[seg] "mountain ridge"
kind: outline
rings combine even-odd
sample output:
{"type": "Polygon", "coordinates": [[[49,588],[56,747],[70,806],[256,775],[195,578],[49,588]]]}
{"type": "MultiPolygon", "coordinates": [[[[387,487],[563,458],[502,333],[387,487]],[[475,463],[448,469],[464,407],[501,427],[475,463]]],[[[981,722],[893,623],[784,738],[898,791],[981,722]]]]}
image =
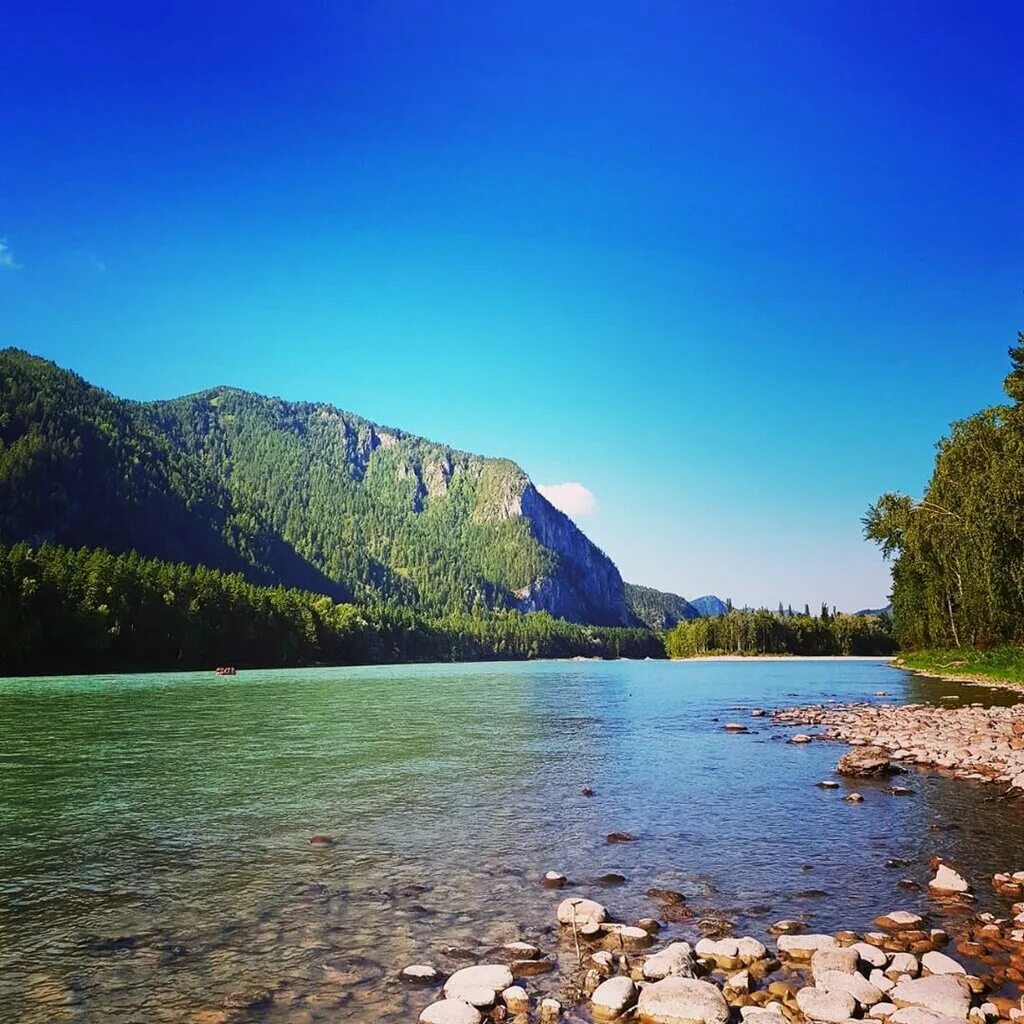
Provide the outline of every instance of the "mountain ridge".
{"type": "Polygon", "coordinates": [[[243,572],[256,582],[298,586],[342,599],[415,605],[435,613],[486,607],[545,612],[573,621],[607,625],[631,625],[622,578],[611,559],[539,493],[523,469],[510,460],[482,457],[376,423],[325,402],[291,402],[224,385],[164,401],[128,401],[90,384],[74,372],[17,349],[3,349],[0,362],[0,541],[91,545],[243,572]]]}

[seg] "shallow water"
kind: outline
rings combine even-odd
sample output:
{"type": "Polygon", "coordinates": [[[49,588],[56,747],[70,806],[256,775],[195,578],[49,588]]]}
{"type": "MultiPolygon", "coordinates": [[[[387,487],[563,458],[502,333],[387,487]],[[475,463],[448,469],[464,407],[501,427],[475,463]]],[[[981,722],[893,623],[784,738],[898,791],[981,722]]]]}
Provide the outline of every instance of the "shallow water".
{"type": "MultiPolygon", "coordinates": [[[[246,672],[229,678],[192,674],[0,681],[0,1019],[24,1021],[214,1021],[202,1012],[231,1008],[234,1021],[413,1021],[431,992],[405,989],[394,976],[408,962],[432,962],[445,972],[474,961],[499,942],[524,937],[559,957],[560,972],[526,981],[530,992],[559,991],[576,959],[553,928],[554,906],[566,895],[539,887],[542,872],[557,868],[624,921],[659,912],[643,892],[654,885],[680,889],[699,912],[721,914],[756,936],[778,917],[801,917],[820,929],[863,928],[884,910],[927,906],[928,895],[899,888],[901,877],[927,882],[927,858],[936,853],[966,862],[984,903],[993,871],[1024,867],[1024,821],[993,788],[932,774],[911,775],[912,797],[889,797],[884,783],[856,783],[867,800],[854,806],[812,784],[829,775],[842,748],[832,744],[789,745],[787,730],[733,708],[858,699],[1007,702],[1008,692],[930,682],[878,662],[542,663],[246,672]],[[634,832],[639,842],[609,846],[604,837],[616,829],[634,832]],[[321,832],[338,840],[333,848],[312,848],[307,838],[321,832]],[[606,890],[596,879],[614,870],[626,883],[606,890]],[[728,719],[748,723],[749,735],[724,734],[728,719]],[[892,856],[911,862],[897,871],[886,866],[892,856]]],[[[692,925],[673,925],[662,936],[693,936],[692,925]]]]}

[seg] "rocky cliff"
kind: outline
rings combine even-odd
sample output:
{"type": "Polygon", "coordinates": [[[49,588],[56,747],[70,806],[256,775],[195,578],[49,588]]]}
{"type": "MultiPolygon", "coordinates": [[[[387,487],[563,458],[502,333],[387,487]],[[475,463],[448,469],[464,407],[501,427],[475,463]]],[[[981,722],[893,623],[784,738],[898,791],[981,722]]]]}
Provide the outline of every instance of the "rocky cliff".
{"type": "Polygon", "coordinates": [[[243,572],[254,580],[318,589],[335,598],[409,605],[439,615],[484,608],[544,611],[573,621],[615,625],[631,623],[621,578],[614,564],[567,518],[540,495],[521,468],[508,460],[484,458],[377,424],[323,403],[290,402],[224,387],[165,402],[126,402],[49,363],[13,349],[0,352],[0,542],[52,540],[66,545],[93,544],[243,572]]]}

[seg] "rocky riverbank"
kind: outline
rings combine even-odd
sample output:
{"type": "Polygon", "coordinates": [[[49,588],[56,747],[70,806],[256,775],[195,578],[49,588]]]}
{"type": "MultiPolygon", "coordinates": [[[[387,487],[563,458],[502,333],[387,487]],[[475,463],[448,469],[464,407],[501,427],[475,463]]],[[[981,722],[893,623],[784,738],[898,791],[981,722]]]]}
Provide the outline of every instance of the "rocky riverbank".
{"type": "Polygon", "coordinates": [[[1016,792],[1024,792],[1024,703],[1006,707],[984,707],[978,704],[947,708],[920,704],[896,705],[866,703],[839,706],[817,705],[789,708],[775,712],[774,720],[780,724],[822,728],[821,738],[841,741],[856,746],[871,746],[884,751],[897,770],[904,765],[943,769],[980,782],[1003,785],[1016,792]]]}
{"type": "MultiPolygon", "coordinates": [[[[406,982],[435,989],[418,1017],[420,1024],[464,1024],[623,1020],[659,1024],[841,1024],[859,1020],[880,1024],[1005,1024],[1024,1019],[1024,903],[1014,903],[1005,917],[973,912],[968,885],[953,866],[936,861],[931,888],[936,908],[929,916],[897,910],[876,919],[874,931],[804,934],[798,921],[781,920],[769,929],[768,943],[751,936],[703,937],[693,943],[678,939],[655,948],[663,924],[650,917],[631,923],[614,921],[607,906],[586,897],[565,898],[556,906],[555,948],[548,952],[519,941],[492,952],[494,959],[458,970],[445,979],[431,964],[410,965],[402,973],[406,982]],[[562,961],[562,991],[530,994],[530,979],[554,968],[556,959],[562,961]],[[566,958],[574,964],[566,973],[566,958]]],[[[679,920],[686,901],[680,892],[650,890],[666,921],[679,920]]],[[[1024,897],[1024,872],[999,874],[991,880],[996,892],[1009,900],[1024,897]]]]}

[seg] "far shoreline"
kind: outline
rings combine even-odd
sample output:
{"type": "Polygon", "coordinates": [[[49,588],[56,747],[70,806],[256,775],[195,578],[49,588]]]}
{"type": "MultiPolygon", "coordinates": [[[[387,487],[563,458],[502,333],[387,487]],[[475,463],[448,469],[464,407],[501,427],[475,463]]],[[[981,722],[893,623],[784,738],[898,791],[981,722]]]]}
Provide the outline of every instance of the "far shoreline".
{"type": "Polygon", "coordinates": [[[806,656],[798,655],[773,655],[759,654],[757,655],[718,655],[696,656],[666,659],[672,662],[731,662],[735,663],[744,662],[860,662],[893,663],[898,660],[893,656],[876,656],[810,655],[806,656]]]}

